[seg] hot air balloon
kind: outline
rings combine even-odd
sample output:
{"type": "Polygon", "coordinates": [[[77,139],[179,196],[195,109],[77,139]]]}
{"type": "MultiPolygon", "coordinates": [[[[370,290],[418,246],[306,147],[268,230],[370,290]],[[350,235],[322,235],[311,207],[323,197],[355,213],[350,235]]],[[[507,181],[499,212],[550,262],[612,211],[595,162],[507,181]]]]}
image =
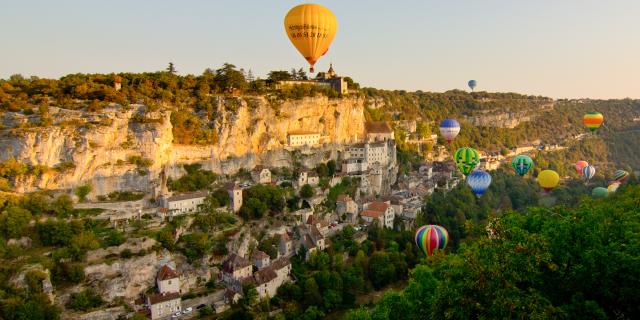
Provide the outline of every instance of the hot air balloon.
{"type": "Polygon", "coordinates": [[[557,186],[560,180],[558,173],[552,170],[542,170],[538,175],[537,180],[539,185],[547,192],[548,192],[557,186]]]}
{"type": "Polygon", "coordinates": [[[582,174],[587,181],[588,181],[595,176],[596,168],[590,165],[586,165],[582,170],[582,174]]]}
{"type": "Polygon", "coordinates": [[[468,86],[471,88],[472,92],[477,85],[477,81],[475,80],[469,80],[468,82],[468,86]]]}
{"type": "Polygon", "coordinates": [[[308,62],[310,66],[310,72],[314,72],[314,65],[322,55],[328,51],[329,47],[333,40],[337,30],[337,20],[334,14],[330,10],[323,6],[316,4],[302,4],[292,8],[285,17],[284,22],[284,28],[291,42],[308,62]]]}
{"type": "Polygon", "coordinates": [[[457,120],[453,119],[445,119],[441,122],[440,127],[440,132],[441,134],[448,143],[451,143],[459,133],[460,131],[460,125],[457,120]]]}
{"type": "Polygon", "coordinates": [[[587,163],[589,162],[583,161],[585,160],[580,160],[575,163],[575,168],[578,174],[582,175],[582,169],[590,164],[587,163]]]}
{"type": "Polygon", "coordinates": [[[472,171],[476,168],[480,161],[479,152],[473,148],[465,147],[457,150],[454,155],[454,161],[456,165],[462,173],[466,176],[472,171]]]}
{"type": "Polygon", "coordinates": [[[584,125],[592,132],[594,132],[600,127],[604,120],[603,116],[601,113],[597,112],[588,112],[588,113],[584,115],[583,120],[584,125]]]}
{"type": "Polygon", "coordinates": [[[622,183],[615,181],[611,183],[610,183],[607,189],[609,192],[610,193],[615,193],[622,183]]]}
{"type": "Polygon", "coordinates": [[[468,175],[466,179],[467,183],[471,188],[473,192],[477,197],[481,197],[486,191],[489,187],[491,183],[491,175],[485,171],[479,170],[475,170],[468,175]]]}
{"type": "Polygon", "coordinates": [[[427,225],[421,227],[416,231],[415,238],[416,245],[423,251],[423,253],[429,256],[433,255],[435,249],[444,250],[447,244],[449,236],[447,231],[444,227],[436,225],[427,225]]]}
{"type": "Polygon", "coordinates": [[[592,190],[592,196],[595,198],[606,198],[609,194],[609,192],[607,188],[601,187],[597,187],[592,190]]]}
{"type": "Polygon", "coordinates": [[[629,173],[627,171],[623,170],[616,170],[614,173],[614,181],[618,182],[621,184],[622,184],[627,181],[629,177],[629,173]]]}
{"type": "Polygon", "coordinates": [[[512,161],[512,165],[518,175],[523,176],[533,167],[533,161],[529,156],[523,155],[519,155],[515,157],[514,157],[512,161]]]}

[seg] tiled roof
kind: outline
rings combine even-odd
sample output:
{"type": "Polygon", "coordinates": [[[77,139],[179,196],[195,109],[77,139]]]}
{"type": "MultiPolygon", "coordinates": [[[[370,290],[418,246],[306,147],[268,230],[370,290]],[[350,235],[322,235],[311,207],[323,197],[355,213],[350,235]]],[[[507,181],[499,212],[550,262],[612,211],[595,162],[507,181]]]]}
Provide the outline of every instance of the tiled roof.
{"type": "Polygon", "coordinates": [[[164,265],[159,271],[157,277],[159,281],[167,280],[177,278],[179,277],[176,271],[166,265],[164,265]]]}
{"type": "Polygon", "coordinates": [[[375,211],[382,212],[386,211],[389,206],[387,203],[379,201],[376,201],[371,203],[367,206],[367,210],[371,210],[375,211]]]}
{"type": "Polygon", "coordinates": [[[178,201],[190,199],[203,198],[207,196],[208,195],[208,191],[196,191],[194,192],[190,192],[178,194],[172,196],[167,199],[167,201],[178,201]]]}
{"type": "Polygon", "coordinates": [[[291,264],[288,258],[282,257],[281,258],[274,260],[269,267],[273,269],[274,270],[279,270],[290,265],[292,265],[291,264]]]}
{"type": "Polygon", "coordinates": [[[286,242],[291,241],[291,239],[287,232],[280,234],[279,233],[281,240],[282,240],[286,242]]]}
{"type": "Polygon", "coordinates": [[[381,212],[369,210],[367,209],[362,212],[361,215],[365,217],[375,218],[377,219],[381,216],[381,212]]]}
{"type": "Polygon", "coordinates": [[[255,280],[257,286],[258,285],[264,284],[271,281],[276,278],[277,278],[277,274],[274,270],[269,267],[260,270],[254,273],[254,276],[255,280]]]}
{"type": "Polygon", "coordinates": [[[173,293],[164,293],[156,294],[148,296],[148,298],[151,305],[172,300],[179,299],[180,299],[180,293],[176,292],[171,292],[173,293]]]}
{"type": "Polygon", "coordinates": [[[236,270],[244,268],[252,265],[248,260],[234,253],[233,253],[224,261],[222,269],[223,271],[228,273],[232,273],[236,270]]]}
{"type": "Polygon", "coordinates": [[[252,259],[261,259],[270,258],[269,255],[262,251],[258,250],[255,250],[252,255],[252,259]]]}
{"type": "Polygon", "coordinates": [[[342,195],[338,195],[337,200],[337,201],[341,202],[345,202],[350,201],[352,200],[350,196],[349,195],[341,194],[342,195]]]}
{"type": "Polygon", "coordinates": [[[393,131],[389,124],[386,122],[383,121],[379,122],[368,122],[365,124],[366,128],[367,133],[392,133],[393,131]]]}
{"type": "Polygon", "coordinates": [[[288,132],[288,135],[311,135],[318,134],[320,133],[310,131],[300,130],[293,130],[288,132]]]}
{"type": "Polygon", "coordinates": [[[229,191],[229,190],[233,190],[240,189],[240,188],[236,182],[230,182],[225,184],[225,189],[229,191]]]}

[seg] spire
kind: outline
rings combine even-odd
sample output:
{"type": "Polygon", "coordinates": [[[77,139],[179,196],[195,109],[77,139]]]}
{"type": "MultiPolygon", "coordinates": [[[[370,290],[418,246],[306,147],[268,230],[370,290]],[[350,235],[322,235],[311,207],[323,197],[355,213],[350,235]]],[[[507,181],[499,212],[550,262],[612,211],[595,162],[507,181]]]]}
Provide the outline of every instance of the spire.
{"type": "Polygon", "coordinates": [[[327,70],[327,74],[329,77],[330,78],[334,77],[336,74],[332,66],[332,63],[330,63],[330,67],[328,71],[327,70]]]}

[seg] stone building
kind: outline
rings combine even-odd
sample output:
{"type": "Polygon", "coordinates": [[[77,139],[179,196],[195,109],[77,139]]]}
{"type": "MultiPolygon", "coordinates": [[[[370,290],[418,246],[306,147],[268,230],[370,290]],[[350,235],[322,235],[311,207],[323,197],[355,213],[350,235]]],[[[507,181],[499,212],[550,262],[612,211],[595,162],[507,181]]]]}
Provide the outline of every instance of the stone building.
{"type": "Polygon", "coordinates": [[[307,131],[293,131],[288,133],[288,146],[292,147],[309,146],[313,146],[318,145],[320,138],[320,133],[307,131]]]}
{"type": "Polygon", "coordinates": [[[165,293],[176,292],[180,293],[180,281],[179,276],[175,270],[166,265],[164,265],[159,271],[157,277],[156,282],[159,293],[165,293]]]}
{"type": "Polygon", "coordinates": [[[293,242],[289,235],[285,232],[285,233],[280,234],[280,238],[278,246],[278,256],[282,256],[286,257],[290,256],[293,252],[293,242]]]}
{"type": "Polygon", "coordinates": [[[337,92],[344,95],[349,93],[348,83],[346,82],[345,78],[337,75],[331,64],[327,72],[319,72],[315,79],[307,80],[289,80],[279,81],[276,85],[276,89],[280,90],[294,86],[299,85],[312,85],[322,87],[331,87],[337,92]]]}
{"type": "Polygon", "coordinates": [[[276,260],[268,267],[262,269],[254,273],[254,279],[258,295],[261,299],[275,296],[278,288],[284,283],[288,281],[291,268],[291,264],[287,258],[281,258],[276,260]]]}
{"type": "Polygon", "coordinates": [[[267,267],[270,263],[270,256],[264,252],[259,250],[255,250],[252,255],[252,257],[253,265],[260,269],[267,267]]]}
{"type": "Polygon", "coordinates": [[[363,210],[360,216],[367,222],[371,223],[375,220],[379,220],[380,226],[388,228],[393,228],[393,224],[395,216],[395,212],[394,209],[389,202],[375,201],[363,205],[363,210]]]}
{"type": "Polygon", "coordinates": [[[156,281],[158,292],[157,294],[147,295],[146,299],[151,313],[151,319],[164,319],[181,310],[180,281],[179,276],[176,271],[164,264],[160,269],[157,275],[156,281]]]}
{"type": "Polygon", "coordinates": [[[221,274],[222,281],[224,282],[227,287],[237,292],[242,292],[242,280],[252,276],[252,263],[246,259],[234,253],[232,253],[223,263],[221,274]]]}
{"type": "Polygon", "coordinates": [[[238,183],[228,183],[225,187],[229,195],[230,203],[229,208],[234,212],[238,212],[242,206],[243,202],[243,198],[242,189],[236,184],[238,183]]]}
{"type": "Polygon", "coordinates": [[[260,166],[256,166],[251,172],[251,176],[253,181],[256,183],[264,184],[268,184],[272,182],[272,176],[271,171],[267,168],[260,166]]]}
{"type": "Polygon", "coordinates": [[[195,191],[197,192],[192,192],[176,194],[169,197],[163,196],[160,201],[162,207],[166,208],[167,210],[168,217],[178,216],[184,214],[197,212],[204,203],[205,198],[207,197],[208,193],[207,191],[195,191]]]}
{"type": "Polygon", "coordinates": [[[336,208],[336,212],[339,216],[346,215],[350,215],[354,216],[357,215],[358,209],[357,203],[348,195],[340,195],[337,197],[336,208]]]}
{"type": "Polygon", "coordinates": [[[372,142],[377,142],[381,141],[394,140],[394,132],[390,125],[386,122],[380,121],[382,122],[369,122],[365,123],[365,127],[366,131],[367,141],[372,142]]]}
{"type": "Polygon", "coordinates": [[[319,177],[317,173],[315,171],[311,170],[305,170],[301,172],[298,178],[298,187],[302,187],[306,184],[308,184],[313,187],[318,185],[319,183],[319,177]]]}

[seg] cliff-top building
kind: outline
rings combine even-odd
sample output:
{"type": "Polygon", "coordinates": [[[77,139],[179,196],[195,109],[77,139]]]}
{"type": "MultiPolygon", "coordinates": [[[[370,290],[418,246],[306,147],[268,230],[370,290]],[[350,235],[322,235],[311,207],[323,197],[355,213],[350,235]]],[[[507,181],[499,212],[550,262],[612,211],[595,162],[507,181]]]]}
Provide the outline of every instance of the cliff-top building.
{"type": "Polygon", "coordinates": [[[372,142],[377,142],[381,141],[394,140],[394,132],[390,125],[386,122],[382,121],[380,122],[366,122],[365,125],[366,133],[367,137],[367,141],[372,142]]]}
{"type": "Polygon", "coordinates": [[[298,131],[292,131],[288,133],[288,145],[291,147],[310,146],[314,146],[319,144],[320,138],[320,133],[308,131],[296,130],[298,131]]]}
{"type": "Polygon", "coordinates": [[[344,77],[338,76],[334,70],[331,63],[330,67],[327,72],[319,72],[315,79],[305,80],[287,80],[279,81],[276,85],[276,89],[280,90],[281,89],[297,85],[311,85],[325,87],[330,87],[339,93],[344,95],[348,93],[348,85],[344,77]]]}

